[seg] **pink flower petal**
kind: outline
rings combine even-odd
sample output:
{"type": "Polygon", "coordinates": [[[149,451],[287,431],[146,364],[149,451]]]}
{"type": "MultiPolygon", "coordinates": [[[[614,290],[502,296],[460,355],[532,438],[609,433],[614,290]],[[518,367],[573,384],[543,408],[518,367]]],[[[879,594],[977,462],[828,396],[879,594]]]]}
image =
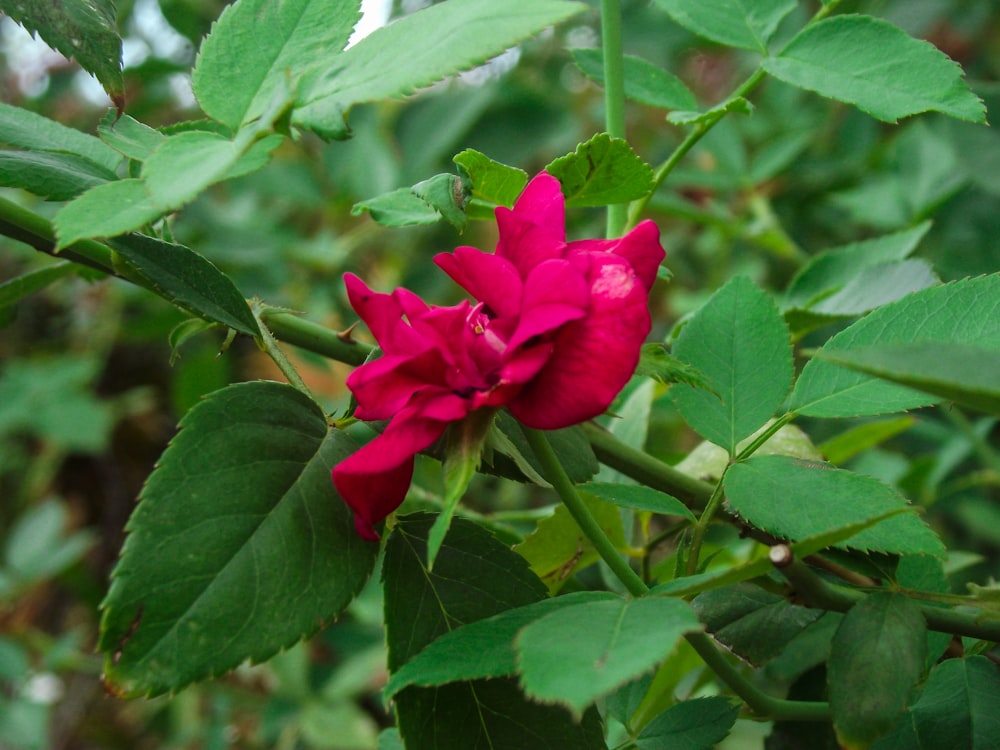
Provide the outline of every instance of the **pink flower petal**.
{"type": "Polygon", "coordinates": [[[647,290],[651,288],[656,279],[658,267],[665,257],[665,253],[659,241],[659,230],[655,223],[646,219],[624,237],[607,240],[583,240],[569,243],[567,249],[567,257],[584,252],[608,252],[623,258],[628,261],[647,290]]]}
{"type": "Polygon", "coordinates": [[[485,253],[475,248],[463,246],[455,249],[454,253],[440,253],[434,259],[436,264],[475,299],[485,303],[492,311],[501,316],[516,316],[520,307],[522,283],[516,267],[509,261],[499,256],[485,253]]]}
{"type": "Polygon", "coordinates": [[[565,201],[559,180],[543,171],[529,182],[515,203],[513,212],[539,226],[547,229],[562,241],[565,241],[565,201]]]}
{"type": "Polygon", "coordinates": [[[577,262],[589,266],[587,273],[591,291],[591,308],[586,318],[566,324],[555,337],[553,353],[542,369],[510,404],[511,413],[526,425],[541,429],[556,429],[588,420],[604,412],[632,375],[638,362],[640,348],[651,327],[645,288],[627,262],[606,252],[578,256],[577,262]]]}
{"type": "Polygon", "coordinates": [[[520,319],[516,330],[509,343],[511,348],[516,348],[532,338],[550,332],[570,321],[580,319],[586,315],[589,304],[590,291],[586,280],[570,262],[563,260],[548,260],[533,269],[526,279],[520,319]]]}
{"type": "Polygon", "coordinates": [[[403,308],[398,299],[393,295],[377,293],[372,290],[358,277],[350,273],[343,275],[349,300],[353,308],[369,328],[383,350],[388,353],[403,353],[417,351],[426,348],[420,338],[409,326],[402,324],[403,308]]]}
{"type": "Polygon", "coordinates": [[[379,540],[374,526],[395,510],[403,502],[411,480],[415,454],[429,446],[443,434],[448,422],[425,418],[417,407],[402,411],[389,424],[385,431],[339,464],[332,470],[332,478],[337,491],[354,513],[356,530],[364,539],[379,540]]]}
{"type": "Polygon", "coordinates": [[[496,255],[507,259],[516,267],[521,278],[525,279],[535,267],[547,260],[563,258],[566,248],[563,231],[555,232],[550,228],[536,223],[505,208],[499,208],[495,211],[499,237],[496,249],[496,255]]]}
{"type": "Polygon", "coordinates": [[[429,350],[421,354],[406,358],[387,354],[358,368],[347,378],[346,383],[359,403],[355,415],[361,420],[381,420],[391,418],[407,405],[417,392],[444,381],[445,366],[438,351],[429,350]]]}

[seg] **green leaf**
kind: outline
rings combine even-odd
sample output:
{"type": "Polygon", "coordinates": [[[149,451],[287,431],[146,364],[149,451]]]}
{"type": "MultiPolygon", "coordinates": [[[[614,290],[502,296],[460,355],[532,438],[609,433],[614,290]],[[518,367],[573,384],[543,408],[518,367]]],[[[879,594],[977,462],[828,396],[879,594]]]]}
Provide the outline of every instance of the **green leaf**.
{"type": "Polygon", "coordinates": [[[730,113],[749,114],[753,111],[753,105],[746,99],[742,97],[734,97],[725,101],[718,105],[703,112],[695,111],[671,111],[666,118],[669,123],[681,126],[693,126],[705,124],[713,124],[725,115],[730,113]]]}
{"type": "Polygon", "coordinates": [[[680,516],[695,521],[695,516],[681,501],[665,493],[644,486],[604,482],[592,482],[578,486],[578,489],[620,507],[624,507],[667,515],[680,516]]]}
{"type": "Polygon", "coordinates": [[[0,142],[22,149],[36,151],[63,152],[78,155],[109,171],[114,171],[121,162],[121,155],[95,137],[84,133],[32,112],[0,102],[0,142]]]}
{"type": "MultiPolygon", "coordinates": [[[[515,547],[516,552],[527,561],[535,575],[547,585],[550,594],[557,592],[574,573],[597,562],[601,557],[563,504],[559,504],[551,516],[539,521],[534,531],[521,543],[515,547]]],[[[587,495],[582,495],[581,499],[588,508],[600,527],[619,550],[627,547],[620,513],[616,506],[587,495]]]]}
{"type": "Polygon", "coordinates": [[[847,612],[834,636],[827,670],[831,710],[838,739],[844,748],[866,748],[891,729],[906,708],[915,685],[923,674],[927,645],[925,621],[917,605],[901,593],[877,592],[867,597],[847,612]]]}
{"type": "Polygon", "coordinates": [[[1000,720],[996,708],[1000,700],[1000,677],[995,664],[982,655],[965,659],[947,659],[933,668],[921,695],[891,735],[875,744],[873,750],[907,750],[912,747],[931,748],[968,748],[972,750],[989,750],[994,747],[1000,732],[1000,720]]]}
{"type": "Polygon", "coordinates": [[[824,611],[791,605],[786,597],[766,591],[759,586],[749,583],[740,583],[733,586],[704,592],[696,597],[692,604],[700,620],[714,637],[736,654],[757,666],[761,666],[781,653],[792,638],[820,617],[824,611]]]}
{"type": "MultiPolygon", "coordinates": [[[[693,110],[698,106],[695,96],[679,78],[642,58],[627,54],[623,58],[624,88],[625,96],[634,101],[651,106],[671,110],[693,110]]],[[[603,56],[600,49],[572,49],[571,53],[576,64],[585,75],[602,85],[604,84],[603,56]]]]}
{"type": "Polygon", "coordinates": [[[128,526],[129,534],[105,601],[100,646],[105,655],[105,679],[116,693],[156,695],[234,668],[247,659],[260,662],[315,631],[345,608],[371,573],[377,548],[356,536],[351,513],[335,492],[329,478],[332,467],[355,449],[343,431],[329,430],[322,409],[296,389],[279,383],[261,381],[234,385],[210,395],[185,415],[181,428],[148,480],[128,526]]]}
{"type": "Polygon", "coordinates": [[[0,185],[24,189],[47,200],[58,201],[70,200],[88,189],[118,178],[115,174],[82,157],[72,154],[43,152],[0,150],[0,185]]]}
{"type": "Polygon", "coordinates": [[[724,45],[752,50],[766,54],[768,42],[782,19],[796,7],[795,0],[656,0],[657,4],[665,10],[678,24],[703,37],[724,45]]]}
{"type": "Polygon", "coordinates": [[[559,180],[568,206],[601,206],[623,203],[642,197],[651,191],[653,186],[653,170],[632,149],[625,140],[613,137],[605,133],[599,133],[588,141],[578,146],[574,152],[553,161],[544,169],[559,180]]]}
{"type": "Polygon", "coordinates": [[[785,82],[855,106],[879,120],[894,123],[900,118],[928,111],[936,111],[959,119],[985,123],[985,107],[964,81],[961,67],[928,42],[912,38],[899,28],[883,20],[861,15],[838,15],[805,27],[777,56],[765,58],[762,63],[763,70],[785,82]]]}
{"type": "Polygon", "coordinates": [[[63,277],[77,273],[79,269],[78,265],[68,262],[61,262],[37,269],[0,283],[0,308],[8,307],[15,304],[26,297],[45,288],[52,283],[63,277]]]}
{"type": "Polygon", "coordinates": [[[429,533],[427,566],[429,570],[433,568],[435,559],[449,527],[456,508],[479,467],[488,434],[492,427],[495,411],[491,409],[481,409],[448,426],[444,440],[443,470],[445,490],[443,508],[435,520],[429,533]]]}
{"type": "Polygon", "coordinates": [[[916,421],[912,415],[869,422],[851,428],[820,444],[818,449],[828,462],[837,465],[842,465],[855,456],[905,431],[914,425],[916,421]]]}
{"type": "MultiPolygon", "coordinates": [[[[460,518],[455,519],[443,543],[433,571],[426,569],[426,540],[434,518],[426,513],[399,517],[386,542],[383,577],[386,634],[389,672],[395,673],[432,642],[458,627],[545,599],[545,589],[520,558],[478,525],[460,518]]],[[[560,708],[532,703],[525,698],[514,679],[501,677],[428,687],[407,686],[395,695],[397,723],[408,750],[434,750],[438,748],[467,748],[474,750],[502,747],[568,747],[592,750],[605,749],[599,715],[590,710],[579,724],[560,708]]]]}
{"type": "MultiPolygon", "coordinates": [[[[990,349],[1000,348],[1000,274],[970,279],[966,279],[920,291],[876,310],[827,341],[820,351],[826,356],[871,347],[892,346],[909,342],[968,344],[990,349]]],[[[797,381],[790,400],[791,409],[805,415],[819,417],[867,416],[926,406],[937,401],[934,397],[814,358],[807,363],[797,381]]]]}
{"type": "Polygon", "coordinates": [[[670,707],[647,724],[636,738],[637,750],[711,750],[729,734],[739,713],[739,706],[729,699],[719,696],[681,701],[670,707]]]}
{"type": "Polygon", "coordinates": [[[256,138],[270,127],[263,122],[250,127],[257,131],[256,125],[261,125],[257,133],[241,131],[233,140],[209,132],[191,131],[169,137],[157,147],[143,164],[142,177],[154,204],[163,213],[178,209],[190,201],[212,184],[262,168],[267,162],[270,152],[283,141],[283,137],[256,138]]]}
{"type": "Polygon", "coordinates": [[[389,193],[385,193],[355,204],[351,211],[351,216],[359,216],[367,211],[375,222],[386,227],[403,227],[415,224],[435,224],[441,220],[441,215],[422,198],[414,193],[410,188],[400,188],[389,193]]]}
{"type": "Polygon", "coordinates": [[[985,412],[1000,415],[1000,383],[997,378],[1000,367],[1000,346],[989,349],[973,345],[948,342],[896,344],[862,348],[841,352],[817,352],[820,359],[949,400],[985,412]]]}
{"type": "Polygon", "coordinates": [[[583,602],[618,599],[614,593],[597,591],[570,593],[564,596],[543,599],[535,603],[502,612],[452,630],[429,644],[392,675],[382,693],[386,701],[403,689],[412,685],[430,687],[456,682],[516,675],[517,671],[517,656],[514,644],[517,634],[527,625],[556,610],[583,602]]]}
{"type": "MultiPolygon", "coordinates": [[[[655,384],[649,380],[633,378],[616,397],[608,411],[614,416],[605,419],[607,429],[621,444],[637,450],[644,450],[648,436],[649,426],[655,392],[655,384]]],[[[606,465],[601,465],[594,479],[600,482],[637,485],[637,481],[606,465]]]]}
{"type": "Polygon", "coordinates": [[[328,138],[347,136],[345,115],[353,105],[364,102],[402,97],[455,73],[474,67],[552,25],[561,22],[586,9],[582,3],[559,0],[505,0],[502,14],[498,14],[494,0],[451,0],[445,5],[433,5],[377,30],[340,55],[326,61],[301,83],[299,104],[293,114],[293,123],[328,138]]]}
{"type": "Polygon", "coordinates": [[[810,305],[807,311],[814,315],[841,317],[857,316],[902,298],[911,293],[940,284],[940,279],[935,273],[930,263],[921,258],[890,262],[865,268],[840,288],[810,305]]]}
{"type": "Polygon", "coordinates": [[[785,399],[792,379],[792,357],[789,332],[780,314],[768,295],[744,277],[736,277],[713,295],[682,329],[673,348],[674,355],[703,374],[713,386],[714,393],[682,384],[671,386],[670,394],[682,416],[699,434],[733,454],[738,443],[765,423],[785,399]]]}
{"type": "Polygon", "coordinates": [[[468,218],[464,209],[468,199],[460,177],[449,174],[440,174],[412,186],[411,190],[415,195],[423,200],[451,224],[461,232],[465,227],[468,218]]]}
{"type": "Polygon", "coordinates": [[[643,345],[640,354],[640,360],[636,370],[636,376],[650,377],[664,384],[672,384],[683,383],[693,388],[705,390],[718,396],[711,384],[705,376],[695,368],[672,355],[663,344],[652,342],[643,345]]]}
{"type": "Polygon", "coordinates": [[[894,261],[904,260],[912,253],[931,227],[931,222],[926,221],[910,229],[824,251],[814,256],[798,271],[786,290],[781,303],[782,310],[799,309],[808,309],[844,288],[864,270],[894,261]]]}
{"type": "MultiPolygon", "coordinates": [[[[750,524],[778,537],[795,540],[814,536],[868,520],[895,509],[907,507],[907,501],[892,488],[872,477],[834,468],[827,464],[775,456],[755,456],[730,468],[725,477],[726,498],[731,509],[750,524]]],[[[905,513],[889,518],[837,545],[860,550],[897,554],[928,554],[940,557],[944,555],[944,547],[938,538],[915,513],[905,513]]]]}
{"type": "Polygon", "coordinates": [[[473,149],[466,149],[454,157],[453,161],[468,177],[472,184],[472,198],[511,208],[528,182],[528,176],[523,170],[497,162],[473,149]]]}
{"type": "Polygon", "coordinates": [[[75,59],[85,70],[96,77],[120,111],[124,106],[124,82],[122,74],[122,40],[117,30],[115,0],[60,0],[56,2],[25,2],[21,0],[0,0],[0,9],[27,30],[39,36],[50,46],[66,57],[75,59]]]}
{"type": "Polygon", "coordinates": [[[58,249],[66,247],[81,239],[96,237],[114,237],[141,228],[154,222],[161,217],[162,211],[155,205],[142,179],[124,179],[103,184],[92,188],[61,208],[56,215],[54,221],[58,249]]]}
{"type": "Polygon", "coordinates": [[[220,323],[239,332],[256,337],[261,334],[245,298],[234,285],[232,281],[208,260],[184,246],[165,242],[147,236],[134,234],[111,240],[110,244],[124,260],[167,300],[206,319],[220,323]]]}
{"type": "Polygon", "coordinates": [[[113,110],[109,111],[97,128],[102,141],[130,159],[144,162],[150,155],[167,137],[158,131],[138,121],[127,115],[123,115],[119,118],[113,110]]]}
{"type": "Polygon", "coordinates": [[[557,702],[568,707],[577,717],[594,701],[633,679],[651,670],[671,652],[684,634],[700,630],[702,626],[688,604],[678,599],[653,597],[629,600],[621,599],[587,602],[559,609],[529,624],[521,630],[516,640],[521,680],[527,695],[545,702],[557,702]]]}
{"type": "Polygon", "coordinates": [[[325,67],[335,62],[345,46],[360,16],[359,3],[340,0],[287,0],[277,3],[266,0],[237,0],[223,12],[202,44],[192,76],[194,93],[203,110],[211,117],[235,130],[259,116],[266,110],[275,94],[290,84],[294,88],[307,68],[316,66],[319,60],[325,67]]]}
{"type": "MultiPolygon", "coordinates": [[[[536,481],[535,476],[540,477],[542,470],[527,441],[520,425],[506,410],[502,410],[496,416],[495,427],[508,439],[504,445],[494,444],[493,469],[500,475],[520,481],[536,481]],[[503,461],[509,457],[500,451],[509,452],[511,460],[503,461]]],[[[586,482],[598,472],[599,465],[581,425],[568,428],[547,431],[546,435],[557,457],[573,483],[586,482]]]]}

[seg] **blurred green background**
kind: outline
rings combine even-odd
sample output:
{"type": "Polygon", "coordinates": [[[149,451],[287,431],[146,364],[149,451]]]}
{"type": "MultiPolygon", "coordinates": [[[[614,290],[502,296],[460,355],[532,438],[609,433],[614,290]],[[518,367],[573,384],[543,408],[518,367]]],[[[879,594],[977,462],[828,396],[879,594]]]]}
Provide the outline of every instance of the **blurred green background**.
{"type": "MultiPolygon", "coordinates": [[[[222,354],[223,334],[207,331],[172,351],[169,334],[186,317],[167,303],[121,281],[70,275],[14,306],[0,307],[0,748],[377,748],[380,728],[392,723],[378,693],[386,677],[378,589],[372,585],[337,624],[285,654],[166,699],[126,702],[105,697],[94,647],[104,591],[140,488],[186,410],[204,394],[235,381],[281,377],[250,342],[239,339],[222,354]]],[[[400,102],[366,105],[351,112],[352,140],[328,145],[308,135],[286,143],[261,172],[214,187],[171,221],[172,235],[227,271],[245,295],[304,312],[312,319],[339,329],[353,322],[340,279],[345,271],[358,272],[379,291],[403,284],[440,305],[458,300],[458,290],[429,261],[434,254],[464,243],[490,249],[495,240],[492,225],[473,222],[461,236],[448,225],[387,230],[350,211],[354,203],[455,168],[450,159],[467,147],[532,173],[604,128],[601,91],[574,66],[567,49],[597,45],[596,10],[509,52],[488,65],[400,102]]],[[[754,93],[752,116],[731,116],[699,144],[650,203],[649,214],[661,227],[673,280],[653,289],[654,337],[662,340],[682,318],[737,272],[779,293],[806,259],[825,249],[934,220],[918,251],[945,281],[995,271],[1000,265],[1000,135],[986,128],[928,115],[888,126],[852,109],[770,80],[754,93]]],[[[994,420],[941,409],[890,419],[801,424],[816,443],[838,451],[839,463],[890,481],[927,510],[927,517],[953,548],[969,551],[948,561],[957,583],[997,576],[1000,523],[994,420]]],[[[128,114],[157,128],[198,117],[187,78],[198,42],[225,5],[219,0],[121,0],[119,21],[124,34],[128,114]]],[[[991,113],[1000,101],[1000,7],[991,0],[871,0],[846,3],[929,40],[961,64],[991,113]]],[[[92,134],[110,104],[95,81],[6,18],[0,16],[0,83],[4,100],[92,134]]],[[[625,49],[679,75],[706,105],[723,99],[757,64],[749,54],[706,44],[674,24],[654,4],[625,2],[625,49]]],[[[647,162],[659,164],[682,137],[659,110],[634,104],[627,111],[629,140],[647,162]]],[[[696,444],[659,388],[652,401],[647,450],[672,462],[682,459],[696,444]]],[[[346,406],[345,367],[296,350],[294,360],[331,412],[346,406]]],[[[521,487],[481,477],[470,492],[468,508],[479,513],[530,509],[536,500],[521,487]]],[[[0,237],[0,282],[54,262],[23,245],[0,237]]],[[[571,237],[598,236],[603,230],[603,213],[577,209],[569,213],[571,237]]],[[[412,12],[428,2],[366,3],[369,23],[412,12]]],[[[760,731],[741,724],[724,747],[760,747],[760,731]]],[[[436,465],[421,464],[415,496],[435,493],[436,465]]],[[[2,194],[47,216],[56,208],[17,190],[2,194]]],[[[782,28],[799,28],[816,3],[803,2],[782,28]]],[[[803,343],[820,342],[837,329],[836,323],[804,334],[803,343]]]]}

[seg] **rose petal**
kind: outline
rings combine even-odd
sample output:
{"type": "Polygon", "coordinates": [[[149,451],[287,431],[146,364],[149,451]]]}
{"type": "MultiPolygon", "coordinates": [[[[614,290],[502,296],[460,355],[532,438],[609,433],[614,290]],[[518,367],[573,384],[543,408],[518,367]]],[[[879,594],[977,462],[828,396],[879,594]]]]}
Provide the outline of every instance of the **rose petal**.
{"type": "Polygon", "coordinates": [[[554,351],[543,368],[508,406],[514,416],[528,426],[543,429],[556,429],[588,420],[604,412],[632,375],[638,362],[640,348],[651,327],[645,289],[627,262],[606,252],[578,256],[576,262],[588,265],[587,274],[591,290],[591,308],[586,318],[566,324],[554,338],[554,351]]]}
{"type": "Polygon", "coordinates": [[[383,350],[388,353],[406,353],[418,351],[426,348],[425,344],[414,331],[401,320],[404,312],[398,299],[393,295],[374,292],[358,276],[348,273],[343,276],[350,304],[369,328],[383,350]]]}
{"type": "Polygon", "coordinates": [[[529,219],[503,208],[497,208],[496,215],[499,237],[496,249],[496,255],[507,259],[516,267],[521,278],[526,279],[533,269],[546,260],[559,259],[564,256],[566,248],[562,232],[555,232],[550,228],[536,224],[529,219]]]}
{"type": "Polygon", "coordinates": [[[543,171],[529,182],[515,203],[512,212],[539,226],[547,229],[562,241],[565,241],[565,201],[559,180],[543,171]]]}
{"type": "Polygon", "coordinates": [[[385,431],[339,464],[332,470],[332,478],[337,491],[355,515],[355,526],[359,535],[368,540],[378,540],[374,526],[395,510],[403,502],[411,481],[415,454],[429,446],[443,434],[448,423],[423,417],[418,408],[410,408],[399,413],[389,424],[385,431]]]}
{"type": "Polygon", "coordinates": [[[570,262],[563,260],[549,260],[540,264],[532,270],[525,282],[521,314],[517,329],[509,343],[510,348],[516,348],[532,338],[550,332],[570,321],[580,319],[586,315],[589,304],[590,291],[586,280],[570,262]]]}
{"type": "Polygon", "coordinates": [[[623,258],[628,261],[647,290],[651,288],[656,279],[658,267],[665,257],[665,253],[659,241],[659,230],[655,223],[650,220],[644,220],[624,237],[607,240],[585,240],[572,242],[567,245],[567,258],[582,252],[607,252],[623,258]]]}
{"type": "Polygon", "coordinates": [[[521,304],[522,283],[516,267],[510,261],[497,255],[485,253],[475,248],[463,246],[455,249],[454,253],[440,253],[434,259],[436,264],[475,299],[485,303],[496,314],[502,316],[516,316],[521,304]]]}
{"type": "Polygon", "coordinates": [[[417,392],[445,382],[445,365],[438,350],[429,350],[419,355],[407,358],[387,355],[367,363],[358,368],[347,378],[346,383],[358,402],[356,416],[363,420],[381,420],[391,418],[407,405],[417,392]]]}

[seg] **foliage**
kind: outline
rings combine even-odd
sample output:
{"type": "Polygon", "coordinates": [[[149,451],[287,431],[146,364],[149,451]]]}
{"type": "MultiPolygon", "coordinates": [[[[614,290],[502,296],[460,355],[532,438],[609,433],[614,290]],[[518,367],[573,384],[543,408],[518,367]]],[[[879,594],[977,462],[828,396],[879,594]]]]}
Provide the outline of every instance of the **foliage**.
{"type": "MultiPolygon", "coordinates": [[[[28,3],[0,1],[4,33],[27,29],[55,51],[46,86],[11,86],[0,109],[0,511],[0,747],[497,748],[991,747],[1000,744],[997,593],[1000,381],[1000,270],[995,247],[1000,141],[985,125],[1000,71],[988,45],[1000,26],[993,3],[812,0],[508,0],[394,4],[391,22],[355,41],[360,5],[333,0],[28,3]],[[557,280],[525,305],[525,352],[582,318],[597,331],[566,349],[544,404],[521,405],[540,369],[482,411],[474,400],[460,418],[406,404],[427,441],[405,452],[407,498],[382,528],[357,535],[351,508],[394,505],[363,465],[349,508],[331,481],[331,470],[396,438],[384,421],[400,412],[344,386],[351,372],[386,372],[394,399],[415,385],[450,403],[468,383],[441,365],[430,379],[399,320],[439,335],[402,292],[395,328],[371,308],[364,316],[385,352],[360,328],[342,278],[354,272],[380,293],[402,285],[435,302],[427,320],[463,297],[430,261],[437,252],[494,245],[504,252],[557,280]],[[593,265],[658,224],[666,267],[642,270],[653,330],[640,351],[601,314],[619,287],[592,287],[570,304],[571,271],[533,249],[510,209],[542,169],[560,181],[567,237],[593,265]],[[604,414],[578,425],[561,404],[611,400],[599,375],[634,356],[639,366],[604,414]],[[79,89],[80,69],[96,78],[113,104],[96,108],[79,89]]],[[[477,321],[502,320],[506,277],[472,278],[456,260],[441,264],[480,301],[447,308],[477,321]]],[[[14,82],[13,47],[2,60],[14,82]]],[[[459,357],[463,342],[437,348],[459,357]]]]}

